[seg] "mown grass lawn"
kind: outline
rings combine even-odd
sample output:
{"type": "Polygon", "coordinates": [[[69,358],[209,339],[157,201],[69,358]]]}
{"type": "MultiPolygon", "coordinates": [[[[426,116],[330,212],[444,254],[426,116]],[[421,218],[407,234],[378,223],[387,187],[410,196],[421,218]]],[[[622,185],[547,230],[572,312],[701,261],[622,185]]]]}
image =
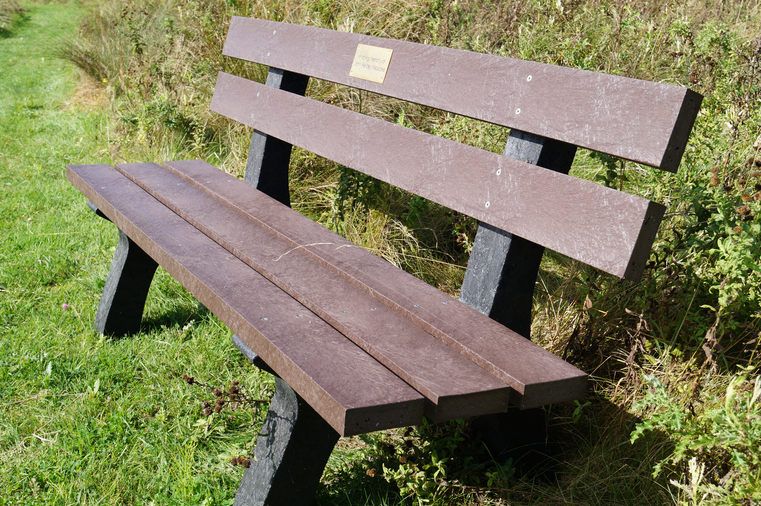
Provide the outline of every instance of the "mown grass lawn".
{"type": "Polygon", "coordinates": [[[255,410],[228,411],[208,418],[201,415],[200,402],[212,395],[181,380],[186,373],[220,387],[237,378],[257,396],[268,388],[230,343],[229,332],[161,271],[157,274],[146,313],[145,333],[117,341],[102,338],[91,329],[94,313],[116,243],[116,231],[111,224],[94,216],[83,197],[65,180],[65,164],[110,162],[108,114],[76,94],[78,77],[74,67],[53,56],[57,43],[76,32],[83,9],[76,3],[26,4],[27,11],[15,22],[12,32],[0,39],[0,352],[0,504],[197,504],[208,498],[210,504],[224,504],[233,498],[241,472],[229,464],[231,457],[251,449],[259,417],[255,410]]]}

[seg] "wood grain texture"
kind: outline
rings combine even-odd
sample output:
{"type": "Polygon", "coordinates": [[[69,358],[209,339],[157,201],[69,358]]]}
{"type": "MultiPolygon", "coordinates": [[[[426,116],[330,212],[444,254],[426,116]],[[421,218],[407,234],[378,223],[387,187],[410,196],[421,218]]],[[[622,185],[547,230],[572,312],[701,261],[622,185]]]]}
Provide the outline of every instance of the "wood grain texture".
{"type": "MultiPolygon", "coordinates": [[[[351,283],[334,270],[312,258],[246,216],[173,173],[154,164],[118,164],[117,169],[165,205],[247,264],[350,339],[431,401],[426,407],[426,415],[435,422],[507,410],[510,393],[508,386],[398,313],[380,303],[369,294],[351,283]]],[[[240,191],[261,197],[258,208],[262,214],[265,204],[272,211],[301,216],[234,178],[218,171],[227,181],[224,186],[237,186],[240,191]]],[[[302,228],[318,227],[327,232],[323,242],[330,245],[338,237],[310,220],[292,220],[290,232],[298,237],[302,228]]]]}
{"type": "Polygon", "coordinates": [[[266,133],[492,225],[620,277],[636,280],[641,276],[664,209],[660,204],[479,149],[272,88],[228,74],[220,73],[211,106],[212,110],[266,133]]]}
{"type": "Polygon", "coordinates": [[[333,328],[226,250],[206,236],[110,166],[67,166],[67,178],[112,221],[229,327],[254,350],[342,436],[421,423],[425,398],[333,328]]]}
{"type": "Polygon", "coordinates": [[[587,71],[447,48],[256,19],[233,17],[223,52],[227,55],[421,104],[617,156],[673,172],[677,169],[703,97],[687,88],[587,71]],[[384,84],[379,84],[348,76],[359,43],[394,50],[384,84]]]}
{"type": "MultiPolygon", "coordinates": [[[[333,233],[296,212],[286,208],[205,162],[197,161],[165,162],[165,166],[196,187],[280,239],[289,246],[288,256],[306,255],[327,267],[383,305],[395,311],[512,387],[515,392],[512,402],[524,408],[568,400],[581,399],[585,395],[587,374],[468,306],[333,233]]],[[[377,312],[364,311],[371,316],[377,312]]]]}

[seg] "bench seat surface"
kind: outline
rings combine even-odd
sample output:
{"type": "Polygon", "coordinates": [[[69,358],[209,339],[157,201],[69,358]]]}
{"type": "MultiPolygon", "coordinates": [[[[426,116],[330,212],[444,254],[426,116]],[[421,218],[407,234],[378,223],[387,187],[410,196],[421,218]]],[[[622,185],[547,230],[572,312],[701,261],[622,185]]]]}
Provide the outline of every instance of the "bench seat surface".
{"type": "MultiPolygon", "coordinates": [[[[409,363],[410,375],[429,360],[426,350],[438,357],[443,342],[513,388],[512,403],[524,408],[583,398],[588,377],[585,373],[502,325],[303,216],[202,161],[164,162],[168,168],[193,185],[236,211],[237,216],[226,211],[227,218],[216,220],[216,225],[199,223],[200,213],[181,210],[181,203],[161,195],[155,180],[143,179],[141,184],[167,205],[206,231],[256,268],[274,273],[287,285],[301,283],[301,277],[311,277],[315,285],[324,284],[326,279],[335,279],[335,273],[362,291],[347,297],[364,300],[357,311],[364,311],[359,321],[351,323],[353,313],[331,310],[317,303],[310,306],[333,325],[345,329],[345,323],[356,324],[365,318],[369,328],[362,334],[348,333],[352,339],[398,374],[400,364],[395,365],[389,357],[398,356],[409,363]],[[248,222],[257,223],[252,233],[265,229],[285,242],[291,267],[285,268],[284,257],[269,263],[258,245],[262,242],[247,240],[238,232],[248,222]],[[418,354],[410,356],[410,343],[386,330],[387,320],[399,321],[400,314],[442,342],[435,342],[415,328],[406,327],[417,342],[414,346],[426,345],[418,354]],[[225,220],[236,220],[238,226],[224,227],[225,220]],[[367,312],[367,302],[374,303],[375,311],[367,312]],[[314,265],[309,259],[317,260],[319,265],[314,265]]],[[[487,381],[481,388],[491,384],[479,370],[474,377],[474,390],[481,381],[487,381]]],[[[157,178],[158,171],[148,169],[141,172],[148,178],[157,178]]],[[[136,164],[127,171],[139,181],[136,164]]],[[[454,377],[458,383],[466,380],[454,377]]],[[[207,221],[216,218],[203,216],[207,221]]],[[[449,369],[444,375],[453,375],[449,369]]]]}
{"type": "Polygon", "coordinates": [[[421,423],[423,414],[424,397],[307,309],[226,250],[199,231],[109,165],[67,166],[67,177],[91,202],[236,333],[290,384],[339,434],[348,435],[421,423]]]}
{"type": "MultiPolygon", "coordinates": [[[[273,340],[284,339],[274,327],[277,319],[328,322],[330,331],[357,344],[425,397],[425,414],[435,421],[505,411],[509,398],[521,408],[584,397],[586,374],[460,302],[356,246],[238,180],[202,161],[167,162],[167,170],[155,164],[120,164],[117,171],[107,166],[69,168],[70,180],[108,215],[125,216],[128,235],[145,234],[135,241],[209,307],[290,384],[299,385],[288,378],[293,361],[303,357],[309,364],[298,364],[297,370],[331,368],[312,364],[324,359],[307,351],[272,351],[273,340]],[[210,302],[203,299],[206,289],[186,280],[198,276],[187,263],[196,247],[176,238],[169,254],[160,231],[179,228],[187,236],[202,234],[210,249],[220,248],[254,270],[259,284],[269,282],[268,293],[247,291],[249,299],[238,291],[233,299],[212,296],[210,302]],[[281,299],[286,293],[291,302],[271,315],[237,321],[227,307],[214,307],[268,299],[273,287],[281,299]],[[161,250],[165,258],[156,258],[154,250],[161,250]],[[122,186],[131,188],[119,197],[122,186]],[[111,181],[104,187],[98,178],[111,181]]],[[[219,268],[217,261],[201,262],[210,277],[219,268]]],[[[290,334],[306,331],[293,329],[290,334]]],[[[294,387],[305,399],[309,397],[294,387]]]]}

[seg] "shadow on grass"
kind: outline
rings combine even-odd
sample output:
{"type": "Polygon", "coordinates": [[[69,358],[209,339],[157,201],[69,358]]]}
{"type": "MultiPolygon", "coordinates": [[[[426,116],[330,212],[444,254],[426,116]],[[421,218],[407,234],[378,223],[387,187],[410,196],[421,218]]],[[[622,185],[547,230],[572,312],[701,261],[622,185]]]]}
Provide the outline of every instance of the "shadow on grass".
{"type": "Polygon", "coordinates": [[[159,314],[143,318],[140,331],[146,333],[151,333],[160,331],[167,328],[181,328],[189,322],[195,319],[199,318],[203,319],[211,315],[210,311],[199,302],[197,305],[191,305],[185,304],[181,305],[177,305],[159,314]]]}
{"type": "MultiPolygon", "coordinates": [[[[484,424],[484,418],[468,420],[466,438],[456,452],[476,455],[463,470],[448,465],[444,479],[439,479],[436,493],[424,499],[425,504],[467,505],[474,504],[527,505],[531,504],[638,505],[661,505],[674,503],[665,476],[653,478],[653,465],[671,453],[673,447],[662,433],[649,432],[634,444],[630,443],[630,435],[639,420],[603,397],[589,397],[588,403],[556,405],[547,410],[546,427],[536,411],[526,416],[512,414],[484,424]],[[488,439],[493,443],[495,438],[505,446],[504,452],[493,456],[482,447],[488,439]],[[542,435],[546,436],[544,441],[535,440],[542,435]],[[501,478],[495,479],[495,473],[502,473],[501,478]]],[[[382,466],[392,467],[399,454],[395,450],[406,443],[397,430],[365,438],[367,445],[342,440],[337,451],[342,456],[335,459],[318,492],[316,503],[320,505],[418,505],[418,496],[402,497],[396,484],[385,479],[382,466]]],[[[441,438],[451,438],[455,424],[444,424],[433,431],[441,438]]],[[[421,448],[433,448],[437,443],[423,440],[421,448]]]]}
{"type": "Polygon", "coordinates": [[[8,14],[4,12],[0,12],[0,39],[7,39],[15,37],[15,32],[26,23],[31,20],[31,17],[26,10],[22,9],[21,11],[8,14]],[[8,19],[3,19],[6,15],[8,19]]]}

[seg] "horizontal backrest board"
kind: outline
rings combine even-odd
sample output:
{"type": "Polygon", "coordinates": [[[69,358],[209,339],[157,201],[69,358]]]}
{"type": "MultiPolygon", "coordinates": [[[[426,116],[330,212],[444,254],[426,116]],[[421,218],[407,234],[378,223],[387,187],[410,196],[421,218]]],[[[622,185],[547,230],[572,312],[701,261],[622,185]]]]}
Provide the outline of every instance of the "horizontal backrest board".
{"type": "Polygon", "coordinates": [[[273,88],[220,72],[211,105],[212,110],[287,142],[298,146],[507,231],[620,277],[639,279],[665,207],[644,199],[476,148],[273,88]]]}
{"type": "Polygon", "coordinates": [[[674,172],[678,166],[703,97],[687,88],[605,74],[441,47],[264,20],[233,17],[224,49],[226,55],[424,105],[565,142],[674,172]],[[393,50],[384,81],[379,83],[349,76],[359,43],[393,50]]]}

